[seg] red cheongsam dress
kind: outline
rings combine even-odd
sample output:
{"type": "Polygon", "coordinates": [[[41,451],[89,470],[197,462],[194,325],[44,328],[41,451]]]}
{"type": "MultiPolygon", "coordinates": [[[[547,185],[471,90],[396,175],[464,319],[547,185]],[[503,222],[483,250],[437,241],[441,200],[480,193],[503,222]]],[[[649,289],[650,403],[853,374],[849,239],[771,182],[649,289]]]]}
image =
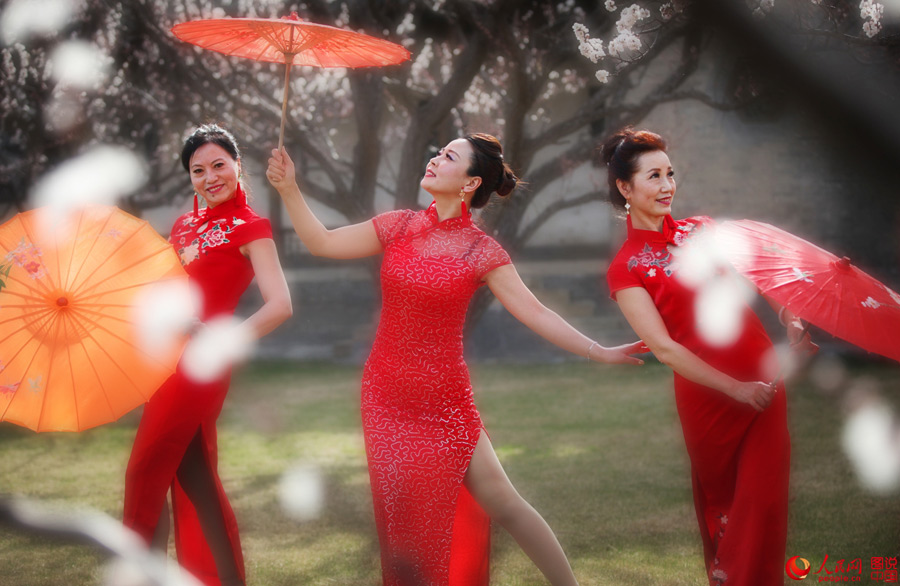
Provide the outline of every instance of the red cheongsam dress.
{"type": "MultiPolygon", "coordinates": [[[[760,413],[716,390],[697,384],[674,373],[675,399],[691,464],[694,501],[703,543],[708,578],[711,585],[744,586],[766,586],[783,584],[787,522],[790,445],[786,417],[785,388],[780,384],[772,404],[760,413]]],[[[677,221],[667,215],[661,232],[634,229],[629,216],[627,239],[609,267],[607,278],[612,296],[624,289],[643,286],[651,296],[672,338],[712,366],[741,381],[764,381],[773,376],[764,365],[773,347],[756,314],[747,306],[743,307],[742,329],[733,343],[718,347],[701,338],[695,325],[695,303],[697,292],[679,280],[680,263],[690,257],[679,257],[679,247],[706,230],[715,230],[710,218],[698,217],[677,221]]]]}
{"type": "MultiPolygon", "coordinates": [[[[220,585],[213,559],[193,507],[177,481],[176,472],[188,445],[197,433],[201,434],[206,463],[217,486],[218,498],[237,566],[243,580],[244,568],[236,520],[217,474],[216,422],[230,384],[230,372],[211,382],[198,383],[190,379],[179,366],[178,370],[151,398],[145,406],[127,469],[123,523],[150,542],[163,509],[168,489],[172,488],[176,546],[179,562],[207,585],[220,585]]],[[[250,260],[240,252],[239,247],[254,240],[273,237],[269,221],[257,215],[247,206],[240,188],[235,197],[213,208],[207,208],[183,215],[175,222],[169,239],[178,253],[191,282],[202,294],[202,320],[233,314],[240,297],[254,276],[250,260]]]]}
{"type": "Polygon", "coordinates": [[[381,277],[383,303],[376,338],[364,371],[361,404],[365,442],[380,546],[384,585],[396,586],[488,585],[489,519],[462,483],[483,425],[475,405],[467,367],[463,358],[463,330],[468,303],[488,272],[511,261],[495,241],[474,225],[464,205],[462,216],[439,221],[433,202],[426,211],[397,210],[377,216],[372,220],[384,250],[381,277]]]}

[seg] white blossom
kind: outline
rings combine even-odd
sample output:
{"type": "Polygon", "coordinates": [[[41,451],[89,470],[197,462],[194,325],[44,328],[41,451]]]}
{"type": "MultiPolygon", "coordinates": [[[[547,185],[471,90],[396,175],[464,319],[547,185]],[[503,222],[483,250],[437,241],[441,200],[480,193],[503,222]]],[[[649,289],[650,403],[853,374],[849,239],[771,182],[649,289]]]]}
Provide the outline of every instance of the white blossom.
{"type": "Polygon", "coordinates": [[[619,33],[628,32],[636,25],[638,21],[651,17],[651,13],[637,4],[634,4],[622,10],[620,17],[616,24],[617,30],[619,33]]]}
{"type": "Polygon", "coordinates": [[[660,6],[660,13],[661,17],[664,21],[668,21],[675,17],[675,10],[671,2],[667,2],[660,6]]]}
{"type": "Polygon", "coordinates": [[[641,49],[642,45],[640,38],[629,30],[621,33],[608,44],[608,51],[610,55],[617,57],[629,51],[637,51],[641,49]]]}
{"type": "Polygon", "coordinates": [[[873,0],[862,0],[859,5],[860,15],[865,21],[863,24],[863,31],[867,37],[871,38],[877,35],[882,29],[881,21],[884,11],[884,5],[873,0]]]}
{"type": "Polygon", "coordinates": [[[602,58],[606,56],[602,41],[598,39],[592,39],[587,28],[578,22],[573,25],[573,30],[579,43],[579,50],[581,54],[589,59],[595,64],[602,58]]]}
{"type": "Polygon", "coordinates": [[[610,12],[612,12],[616,11],[617,7],[614,0],[606,0],[605,5],[606,10],[610,12]]]}
{"type": "Polygon", "coordinates": [[[596,73],[596,78],[602,83],[608,83],[609,79],[609,72],[606,70],[598,70],[596,73]]]}

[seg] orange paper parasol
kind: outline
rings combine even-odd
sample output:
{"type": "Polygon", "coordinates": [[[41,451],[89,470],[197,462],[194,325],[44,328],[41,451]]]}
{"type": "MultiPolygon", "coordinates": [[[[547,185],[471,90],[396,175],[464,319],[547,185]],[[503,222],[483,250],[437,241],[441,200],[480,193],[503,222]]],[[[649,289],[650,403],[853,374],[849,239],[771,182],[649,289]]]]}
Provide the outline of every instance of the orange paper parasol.
{"type": "Polygon", "coordinates": [[[134,305],[136,297],[161,280],[182,281],[186,289],[188,279],[173,248],[146,223],[110,206],[90,206],[75,212],[53,230],[40,230],[41,209],[22,213],[0,226],[0,419],[40,431],[77,431],[112,421],[146,401],[173,371],[183,348],[182,340],[165,349],[154,349],[152,355],[142,349],[135,325],[134,305]]]}
{"type": "Polygon", "coordinates": [[[286,64],[279,149],[283,143],[291,65],[352,68],[398,64],[411,58],[409,51],[400,45],[360,33],[305,21],[299,18],[295,11],[290,16],[279,19],[245,18],[198,20],[177,24],[170,30],[181,40],[228,55],[243,57],[266,62],[282,63],[286,64]]]}

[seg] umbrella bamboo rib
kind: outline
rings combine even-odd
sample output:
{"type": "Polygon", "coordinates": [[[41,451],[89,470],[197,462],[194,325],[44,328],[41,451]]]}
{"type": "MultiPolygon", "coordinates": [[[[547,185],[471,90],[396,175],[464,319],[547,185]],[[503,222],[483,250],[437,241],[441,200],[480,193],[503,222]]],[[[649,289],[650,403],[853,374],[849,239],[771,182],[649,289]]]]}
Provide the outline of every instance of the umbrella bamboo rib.
{"type": "MultiPolygon", "coordinates": [[[[75,389],[75,376],[70,345],[66,345],[66,350],[68,367],[71,384],[67,387],[71,389],[72,398],[72,402],[74,410],[75,422],[75,429],[78,430],[82,429],[81,420],[81,414],[79,409],[78,398],[75,389]]],[[[45,394],[49,391],[49,387],[45,392],[45,394]]]]}
{"type": "MultiPolygon", "coordinates": [[[[117,241],[118,245],[109,252],[111,254],[119,250],[142,231],[149,227],[148,222],[141,222],[137,229],[132,232],[122,241],[117,241]]],[[[164,248],[160,248],[148,255],[134,261],[129,265],[121,269],[126,270],[158,254],[162,250],[169,250],[170,246],[166,243],[164,248]]],[[[73,288],[72,294],[79,296],[103,284],[102,280],[85,289],[80,289],[81,285],[72,284],[73,288]]],[[[82,279],[81,283],[87,283],[102,267],[104,263],[97,263],[93,270],[82,279]]]]}
{"type": "MultiPolygon", "coordinates": [[[[139,346],[138,346],[102,325],[98,323],[89,324],[94,328],[102,331],[111,336],[138,353],[149,362],[153,362],[155,366],[164,368],[167,366],[162,363],[155,357],[139,346]]],[[[98,347],[106,353],[105,348],[96,340],[89,330],[85,338],[90,338],[98,347]]]]}
{"type": "MultiPolygon", "coordinates": [[[[14,290],[7,289],[0,292],[5,295],[14,296],[27,301],[40,302],[45,301],[47,298],[45,294],[41,294],[40,296],[30,295],[14,290]]],[[[3,304],[2,307],[24,307],[24,305],[17,305],[3,304]]],[[[27,284],[27,282],[16,279],[17,283],[27,284]]]]}
{"type": "MultiPolygon", "coordinates": [[[[148,397],[142,393],[140,393],[140,386],[131,376],[110,354],[90,333],[86,338],[91,340],[97,347],[101,351],[109,358],[110,362],[116,366],[125,376],[134,389],[138,390],[138,391],[146,401],[148,397]]],[[[111,410],[112,410],[111,404],[108,398],[108,394],[104,387],[104,396],[111,410]]],[[[133,348],[137,347],[120,338],[118,338],[133,348]]],[[[89,361],[93,370],[97,372],[95,367],[92,361],[89,361]]],[[[100,326],[99,327],[108,333],[112,333],[104,327],[100,326]]],[[[157,366],[165,366],[158,363],[157,361],[157,366]]],[[[144,355],[150,357],[145,352],[144,355]]],[[[99,374],[97,379],[100,380],[99,374]]],[[[83,326],[84,328],[84,324],[79,324],[83,326]]],[[[82,346],[84,347],[83,341],[82,346]]]]}
{"type": "MultiPolygon", "coordinates": [[[[0,420],[4,420],[8,411],[19,396],[22,389],[22,382],[25,381],[38,353],[43,346],[39,344],[30,358],[26,367],[23,371],[23,375],[19,382],[15,393],[0,416],[0,420]]],[[[10,361],[10,362],[17,357],[20,352],[24,350],[26,346],[23,345],[16,353],[10,361]]]]}
{"type": "MultiPolygon", "coordinates": [[[[74,275],[70,274],[71,278],[64,286],[65,289],[69,289],[70,287],[74,287],[89,259],[93,258],[93,252],[99,240],[99,235],[103,233],[109,225],[115,215],[113,213],[109,213],[106,217],[103,225],[96,233],[96,237],[91,241],[91,245],[88,251],[83,256],[80,264],[74,275]]],[[[85,212],[82,209],[81,216],[83,217],[85,212]]]]}
{"type": "MultiPolygon", "coordinates": [[[[47,402],[50,390],[47,384],[51,379],[54,362],[54,358],[58,350],[58,346],[54,345],[50,347],[50,356],[49,365],[46,374],[45,384],[43,392],[43,396],[41,401],[42,405],[36,427],[39,432],[42,428],[42,424],[46,410],[47,402]]],[[[63,324],[63,319],[61,319],[61,312],[56,312],[52,317],[52,324],[56,326],[57,336],[63,324]]]]}
{"type": "MultiPolygon", "coordinates": [[[[0,324],[5,324],[11,322],[15,322],[34,315],[39,314],[47,315],[52,310],[49,306],[36,308],[31,305],[22,305],[10,306],[8,305],[4,307],[27,308],[31,308],[32,310],[10,318],[0,321],[0,324]]],[[[4,340],[18,332],[27,328],[31,324],[26,324],[16,330],[6,332],[7,335],[3,338],[4,340]]],[[[33,324],[38,320],[34,320],[33,324]]]]}
{"type": "MultiPolygon", "coordinates": [[[[84,305],[96,305],[113,307],[124,306],[121,304],[108,304],[101,302],[88,303],[87,300],[93,299],[107,295],[118,293],[132,289],[149,286],[154,284],[177,279],[151,279],[151,280],[133,284],[115,289],[110,289],[85,295],[79,295],[78,300],[79,306],[84,305]]],[[[168,249],[157,252],[167,253],[168,249]]]]}

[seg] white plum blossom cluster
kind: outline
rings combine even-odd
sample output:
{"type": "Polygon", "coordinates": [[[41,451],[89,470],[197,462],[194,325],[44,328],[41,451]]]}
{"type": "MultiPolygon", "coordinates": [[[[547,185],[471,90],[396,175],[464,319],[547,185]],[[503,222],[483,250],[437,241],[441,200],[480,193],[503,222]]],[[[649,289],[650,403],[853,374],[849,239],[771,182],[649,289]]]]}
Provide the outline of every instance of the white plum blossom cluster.
{"type": "Polygon", "coordinates": [[[867,37],[871,38],[877,35],[882,29],[881,21],[884,10],[884,5],[873,0],[862,0],[860,3],[860,15],[865,21],[863,25],[863,30],[867,37]]]}
{"type": "Polygon", "coordinates": [[[589,59],[594,63],[598,63],[600,59],[606,56],[603,46],[602,40],[591,38],[589,31],[586,26],[580,23],[575,23],[573,26],[574,33],[579,43],[579,50],[581,54],[589,59]]]}
{"type": "Polygon", "coordinates": [[[648,9],[643,8],[637,4],[634,4],[622,10],[619,19],[616,24],[618,35],[608,43],[608,51],[611,56],[618,57],[628,52],[640,51],[642,43],[638,35],[633,32],[633,27],[641,20],[648,19],[651,15],[648,9]]]}
{"type": "MultiPolygon", "coordinates": [[[[576,22],[573,26],[573,31],[579,43],[579,52],[595,64],[608,55],[624,61],[627,54],[638,52],[642,47],[642,42],[637,34],[632,30],[639,21],[649,18],[651,14],[648,10],[637,4],[633,4],[621,11],[619,19],[616,23],[617,36],[608,43],[606,52],[604,49],[602,40],[591,37],[589,30],[585,25],[576,22]]],[[[610,76],[609,70],[602,69],[597,71],[596,76],[601,83],[608,83],[610,76]]],[[[611,12],[617,10],[614,0],[607,0],[605,7],[611,12]]],[[[674,15],[674,9],[669,2],[674,15]]]]}
{"type": "MultiPolygon", "coordinates": [[[[588,30],[586,26],[580,23],[573,24],[574,33],[579,43],[579,50],[581,54],[589,59],[594,63],[598,63],[600,59],[606,56],[603,46],[602,40],[591,38],[588,30]]],[[[609,71],[602,69],[597,71],[596,76],[601,83],[607,83],[609,79],[609,71]]]]}

